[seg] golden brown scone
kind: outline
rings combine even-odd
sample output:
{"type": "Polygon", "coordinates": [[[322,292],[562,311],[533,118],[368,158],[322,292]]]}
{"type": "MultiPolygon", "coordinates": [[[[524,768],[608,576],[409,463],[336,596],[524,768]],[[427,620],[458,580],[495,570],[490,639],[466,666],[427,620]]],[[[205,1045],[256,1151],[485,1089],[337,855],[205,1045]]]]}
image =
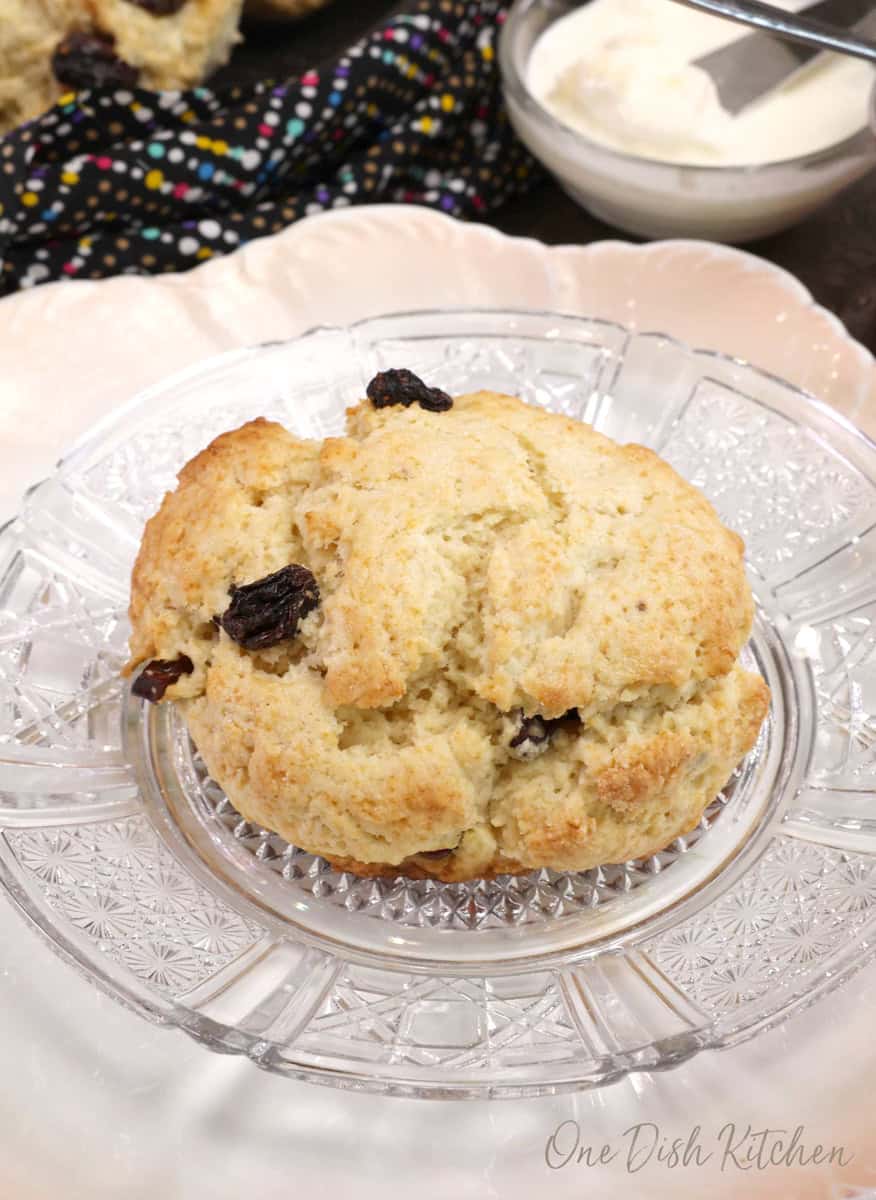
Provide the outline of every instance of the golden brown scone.
{"type": "Polygon", "coordinates": [[[210,771],[244,816],[360,875],[401,873],[450,881],[542,867],[577,871],[654,852],[694,825],[756,738],[769,701],[766,685],[736,663],[753,619],[740,538],[723,527],[707,500],[648,449],[615,444],[581,423],[487,391],[456,398],[448,412],[362,403],[348,413],[348,436],[319,443],[298,440],[277,425],[259,420],[221,437],[182,470],[179,484],[147,526],[132,582],[130,670],[155,660],[172,666],[146,667],[139,693],[176,700],[210,771]],[[231,594],[295,564],[276,578],[288,590],[262,621],[260,603],[275,584],[231,594]],[[292,616],[277,644],[243,645],[277,626],[287,605],[292,616]]]}
{"type": "Polygon", "coordinates": [[[0,0],[0,134],[48,109],[62,93],[102,82],[122,88],[135,84],[152,89],[185,88],[203,81],[214,69],[226,62],[233,45],[237,42],[242,0],[0,0]]]}
{"type": "Polygon", "coordinates": [[[51,72],[49,61],[62,32],[40,0],[0,0],[0,134],[46,110],[54,103],[60,89],[51,72]]]}
{"type": "MultiPolygon", "coordinates": [[[[238,30],[242,5],[241,0],[175,0],[179,7],[162,15],[156,15],[150,8],[156,0],[84,0],[89,16],[90,27],[109,33],[114,38],[116,54],[139,71],[139,85],[154,89],[173,89],[190,87],[202,81],[227,61],[234,44],[240,40],[238,30]]],[[[67,0],[72,8],[82,7],[83,0],[67,0]]]]}

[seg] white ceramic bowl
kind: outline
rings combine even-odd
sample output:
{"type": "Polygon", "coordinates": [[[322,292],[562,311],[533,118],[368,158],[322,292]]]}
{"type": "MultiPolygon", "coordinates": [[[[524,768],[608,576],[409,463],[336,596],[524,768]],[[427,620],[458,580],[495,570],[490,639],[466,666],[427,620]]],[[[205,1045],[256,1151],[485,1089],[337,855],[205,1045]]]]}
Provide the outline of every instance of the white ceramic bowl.
{"type": "Polygon", "coordinates": [[[508,110],[517,134],[575,201],[600,218],[634,234],[650,238],[684,236],[728,242],[744,242],[776,232],[798,222],[876,165],[876,137],[864,127],[842,142],[808,155],[766,164],[728,167],[679,164],[626,154],[597,143],[559,121],[533,95],[526,86],[527,63],[534,44],[545,29],[581,3],[577,0],[517,0],[510,12],[500,40],[499,59],[508,110]]]}

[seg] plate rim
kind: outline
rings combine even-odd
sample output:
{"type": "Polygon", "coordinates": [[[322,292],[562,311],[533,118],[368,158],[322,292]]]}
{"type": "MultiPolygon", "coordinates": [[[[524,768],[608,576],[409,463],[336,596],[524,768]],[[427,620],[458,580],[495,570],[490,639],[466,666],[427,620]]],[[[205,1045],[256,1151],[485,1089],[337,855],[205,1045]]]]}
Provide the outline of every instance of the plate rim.
{"type": "Polygon", "coordinates": [[[421,278],[435,278],[434,297],[503,306],[512,294],[543,308],[601,315],[632,327],[668,328],[686,344],[727,351],[811,390],[876,436],[876,363],[869,349],[856,340],[791,272],[748,251],[697,239],[670,239],[641,244],[610,238],[581,245],[565,242],[553,245],[476,222],[467,223],[419,205],[356,205],[315,214],[183,273],[47,283],[2,298],[0,310],[19,336],[5,363],[13,417],[10,427],[14,449],[5,483],[0,483],[0,522],[14,516],[28,487],[54,470],[57,459],[109,410],[181,368],[228,348],[305,331],[316,316],[330,323],[420,305],[423,292],[404,281],[382,285],[376,297],[357,283],[376,260],[412,247],[421,278]],[[71,396],[53,426],[36,440],[28,415],[40,409],[47,376],[71,396]],[[28,364],[55,345],[57,361],[77,364],[73,377],[47,365],[38,382],[28,364]],[[118,346],[142,345],[140,355],[106,347],[98,332],[110,312],[119,332],[118,346]],[[176,315],[181,332],[159,337],[155,316],[167,304],[176,315]],[[337,264],[323,284],[322,263],[337,264]],[[340,262],[345,283],[339,309],[340,262]],[[714,291],[716,305],[702,303],[714,291]]]}
{"type": "MultiPolygon", "coordinates": [[[[148,400],[154,393],[168,390],[184,381],[213,369],[218,365],[227,366],[236,359],[243,360],[261,347],[256,346],[217,355],[172,374],[134,396],[124,408],[114,413],[109,421],[101,421],[89,431],[89,436],[79,443],[61,460],[56,473],[61,474],[75,465],[80,455],[87,456],[96,439],[96,435],[109,432],[117,423],[121,423],[132,408],[148,400]]],[[[552,310],[522,309],[517,310],[484,308],[480,306],[466,306],[457,308],[436,310],[417,310],[413,313],[389,314],[379,317],[365,318],[348,326],[317,326],[312,330],[289,339],[287,343],[296,343],[316,334],[345,332],[371,322],[409,315],[424,318],[433,316],[477,313],[481,314],[498,313],[526,316],[558,317],[610,327],[625,333],[632,332],[629,328],[600,318],[592,319],[576,314],[565,314],[552,310]]],[[[673,345],[695,355],[702,355],[745,368],[782,385],[795,395],[796,399],[815,405],[817,411],[831,422],[835,422],[848,433],[860,438],[868,452],[876,452],[876,443],[863,431],[847,418],[802,389],[743,360],[721,352],[691,348],[677,338],[655,331],[653,335],[664,339],[673,345]]],[[[477,1086],[477,1095],[517,1095],[521,1085],[492,1083],[477,1086]]],[[[654,1062],[641,1062],[605,1074],[597,1082],[604,1083],[629,1071],[654,1069],[654,1062]]],[[[582,1078],[554,1084],[538,1084],[538,1090],[570,1090],[581,1086],[582,1078]]],[[[304,1065],[290,1069],[284,1065],[284,1069],[293,1074],[307,1072],[307,1076],[325,1082],[324,1070],[310,1068],[304,1065]]],[[[431,1085],[421,1077],[413,1086],[419,1094],[433,1086],[437,1093],[449,1091],[447,1081],[431,1085]]],[[[392,1092],[397,1088],[388,1077],[378,1074],[373,1085],[384,1091],[392,1092]]],[[[676,1060],[681,1061],[699,1049],[716,1044],[712,1039],[693,1047],[676,1060]]],[[[748,1029],[738,1040],[742,1040],[771,1025],[769,1021],[748,1029]]],[[[347,1077],[358,1086],[369,1087],[367,1080],[363,1083],[354,1071],[347,1077]]],[[[784,1018],[788,1009],[783,1009],[772,1017],[772,1024],[784,1018]]],[[[182,1022],[175,1022],[198,1038],[199,1033],[182,1022]]],[[[807,995],[791,1005],[790,1012],[808,1000],[807,995]]],[[[267,1060],[268,1048],[266,1044],[260,1065],[271,1065],[267,1060]]],[[[116,987],[112,987],[111,994],[126,1002],[116,987]]],[[[259,1056],[246,1050],[241,1051],[258,1062],[259,1056]]],[[[407,1095],[405,1082],[396,1086],[407,1095]]],[[[465,1091],[470,1085],[460,1083],[460,1090],[465,1091]]],[[[204,1019],[198,1016],[194,1024],[200,1025],[204,1019]]],[[[343,1078],[344,1072],[334,1071],[338,1078],[343,1078]]],[[[28,912],[31,922],[36,919],[28,912]]],[[[866,960],[861,956],[860,966],[866,960]]],[[[646,331],[637,331],[642,336],[646,331]]]]}
{"type": "MultiPolygon", "coordinates": [[[[221,352],[199,360],[165,376],[133,394],[130,399],[90,425],[58,460],[53,472],[31,486],[25,494],[26,499],[45,482],[65,472],[80,456],[84,457],[100,437],[108,435],[136,409],[167,392],[220,367],[230,366],[237,359],[242,361],[262,350],[273,349],[281,350],[306,339],[328,335],[341,335],[361,329],[375,322],[416,318],[488,315],[550,318],[601,326],[625,337],[634,336],[659,338],[684,353],[745,369],[790,391],[830,422],[835,422],[848,434],[862,442],[866,450],[876,453],[876,436],[872,436],[850,418],[810,391],[747,359],[708,347],[693,345],[659,328],[640,328],[604,318],[559,310],[534,307],[501,307],[474,305],[462,305],[440,308],[396,310],[361,318],[346,325],[318,323],[287,339],[272,339],[221,352]]],[[[855,343],[872,361],[876,387],[876,361],[860,343],[855,343]]],[[[21,514],[21,508],[9,521],[15,521],[21,514]]],[[[842,330],[839,319],[828,313],[842,330]]],[[[0,526],[1,533],[10,522],[0,526]]]]}

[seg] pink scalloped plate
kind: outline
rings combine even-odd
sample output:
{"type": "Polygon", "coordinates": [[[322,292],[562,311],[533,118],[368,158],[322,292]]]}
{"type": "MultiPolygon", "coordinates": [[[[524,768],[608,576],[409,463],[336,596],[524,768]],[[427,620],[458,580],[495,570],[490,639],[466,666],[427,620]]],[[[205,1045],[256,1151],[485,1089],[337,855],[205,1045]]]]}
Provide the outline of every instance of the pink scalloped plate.
{"type": "MultiPolygon", "coordinates": [[[[862,1196],[876,1176],[872,1113],[872,1001],[876,964],[867,965],[823,1001],[721,1054],[701,1053],[669,1072],[636,1071],[612,1086],[572,1096],[460,1107],[310,1088],[258,1071],[241,1057],[210,1055],[189,1040],[146,1025],[35,943],[8,904],[0,907],[4,1009],[0,1053],[11,1085],[8,1130],[17,1150],[0,1169],[6,1195],[84,1194],[102,1200],[187,1179],[218,1200],[233,1200],[242,1186],[267,1197],[316,1186],[344,1191],[355,1176],[361,1200],[387,1195],[386,1167],[391,1166],[394,1194],[436,1195],[435,1180],[458,1195],[530,1196],[549,1183],[555,1197],[635,1195],[686,1197],[793,1196],[796,1200],[862,1196]],[[546,1174],[544,1151],[548,1133],[572,1117],[586,1141],[599,1146],[636,1122],[654,1122],[666,1136],[686,1136],[697,1121],[712,1149],[721,1124],[805,1124],[805,1143],[843,1143],[851,1165],[724,1173],[719,1155],[703,1170],[669,1171],[655,1159],[633,1178],[621,1160],[602,1171],[579,1166],[546,1174]]],[[[549,309],[610,319],[639,330],[660,329],[688,343],[737,355],[810,391],[874,434],[876,427],[876,372],[872,358],[792,277],[749,254],[693,241],[549,248],[415,209],[381,207],[324,214],[184,275],[51,285],[0,302],[3,373],[0,407],[0,521],[16,512],[23,489],[52,472],[56,460],[100,418],[108,419],[139,390],[218,352],[400,309],[469,306],[549,309]]],[[[780,907],[800,902],[801,915],[836,912],[849,928],[869,904],[875,876],[856,870],[856,851],[836,852],[797,838],[823,855],[816,868],[777,889],[775,863],[761,867],[763,887],[780,907]]],[[[33,878],[47,877],[46,895],[61,903],[52,874],[72,870],[86,900],[98,896],[83,874],[93,854],[85,823],[63,846],[28,844],[33,878]]],[[[151,882],[138,865],[159,842],[144,845],[135,819],[106,850],[137,896],[151,882]]],[[[219,961],[252,932],[246,918],[192,934],[198,962],[219,961]]],[[[864,761],[874,746],[854,704],[847,706],[864,761]]],[[[100,596],[80,622],[84,638],[100,632],[100,596]]],[[[706,1002],[722,1004],[738,978],[730,971],[706,1002]]],[[[805,966],[809,925],[786,948],[805,966]]],[[[189,964],[185,947],[162,970],[166,982],[189,964]]],[[[88,937],[95,913],[73,910],[71,925],[88,937]]],[[[820,749],[830,766],[841,743],[829,739],[820,749]]],[[[669,947],[669,965],[684,958],[684,938],[669,947]]],[[[831,650],[854,644],[841,629],[831,650]]],[[[128,913],[102,913],[107,929],[128,913]]],[[[797,966],[780,967],[793,986],[797,966]]],[[[70,593],[45,594],[64,605],[70,593]]]]}
{"type": "Polygon", "coordinates": [[[382,313],[454,307],[533,308],[611,320],[637,330],[665,332],[695,347],[720,350],[776,374],[830,404],[872,434],[876,433],[876,366],[873,359],[794,277],[751,254],[701,241],[664,241],[642,246],[613,241],[551,248],[414,207],[372,206],[321,214],[184,274],[57,283],[12,296],[0,303],[4,351],[0,443],[9,450],[0,490],[0,516],[13,514],[22,490],[45,474],[87,428],[146,386],[217,352],[297,335],[318,324],[343,325],[382,313]],[[32,420],[48,393],[56,394],[51,425],[32,420]]]}

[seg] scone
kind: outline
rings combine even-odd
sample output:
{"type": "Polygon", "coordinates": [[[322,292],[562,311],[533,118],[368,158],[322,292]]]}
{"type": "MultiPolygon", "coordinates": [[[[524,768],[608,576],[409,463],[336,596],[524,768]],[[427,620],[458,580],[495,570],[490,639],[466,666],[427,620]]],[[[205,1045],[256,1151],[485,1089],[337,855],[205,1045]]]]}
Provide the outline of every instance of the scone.
{"type": "Polygon", "coordinates": [[[0,134],[47,109],[54,103],[60,89],[50,70],[50,60],[63,31],[40,0],[0,0],[0,134]]]}
{"type": "Polygon", "coordinates": [[[242,0],[0,0],[0,133],[45,110],[64,92],[99,85],[126,87],[136,85],[156,89],[189,87],[200,82],[226,60],[237,39],[242,0]]]}
{"type": "Polygon", "coordinates": [[[740,538],[722,525],[708,501],[648,448],[618,445],[580,422],[487,391],[451,398],[405,371],[388,371],[371,381],[367,400],[348,412],[347,437],[303,442],[275,423],[259,419],[220,437],[181,470],[179,483],[147,525],[132,578],[130,674],[144,663],[133,690],[147,700],[175,700],[211,773],[243,816],[356,873],[431,876],[448,881],[549,867],[570,872],[647,855],[693,827],[755,739],[768,705],[768,688],[736,661],[753,622],[740,538]]]}

